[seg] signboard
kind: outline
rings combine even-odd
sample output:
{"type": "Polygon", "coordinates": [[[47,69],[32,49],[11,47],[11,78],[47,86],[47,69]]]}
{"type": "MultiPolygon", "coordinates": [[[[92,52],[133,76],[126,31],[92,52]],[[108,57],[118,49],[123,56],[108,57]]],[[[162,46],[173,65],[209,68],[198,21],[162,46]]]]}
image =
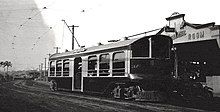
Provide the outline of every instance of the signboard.
{"type": "Polygon", "coordinates": [[[202,39],[206,36],[204,36],[204,31],[198,31],[200,32],[191,33],[193,34],[188,34],[188,40],[195,40],[202,39]]]}
{"type": "Polygon", "coordinates": [[[199,29],[195,29],[190,27],[185,27],[185,28],[180,30],[176,32],[177,33],[173,35],[172,38],[174,40],[174,44],[177,43],[193,42],[196,41],[208,40],[213,39],[211,35],[211,30],[208,28],[199,29]]]}

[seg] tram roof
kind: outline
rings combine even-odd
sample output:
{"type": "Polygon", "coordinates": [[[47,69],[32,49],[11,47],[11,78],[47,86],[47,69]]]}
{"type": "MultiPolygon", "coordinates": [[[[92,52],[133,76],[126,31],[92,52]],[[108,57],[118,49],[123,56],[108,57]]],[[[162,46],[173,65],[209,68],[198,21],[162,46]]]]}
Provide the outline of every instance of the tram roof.
{"type": "Polygon", "coordinates": [[[115,42],[107,44],[94,46],[86,48],[74,49],[76,50],[60,53],[56,53],[50,56],[50,59],[54,59],[63,57],[67,57],[77,55],[81,55],[95,52],[100,51],[111,50],[109,49],[118,48],[126,47],[128,46],[140,39],[145,38],[149,38],[153,36],[145,36],[143,37],[135,38],[122,41],[115,42]]]}
{"type": "Polygon", "coordinates": [[[86,48],[74,49],[76,50],[60,53],[56,53],[50,56],[51,59],[56,58],[68,56],[80,54],[85,54],[94,52],[99,51],[106,50],[110,49],[117,48],[125,47],[130,45],[141,38],[145,38],[144,37],[140,37],[140,38],[129,39],[127,40],[115,42],[107,44],[99,45],[86,48]]]}

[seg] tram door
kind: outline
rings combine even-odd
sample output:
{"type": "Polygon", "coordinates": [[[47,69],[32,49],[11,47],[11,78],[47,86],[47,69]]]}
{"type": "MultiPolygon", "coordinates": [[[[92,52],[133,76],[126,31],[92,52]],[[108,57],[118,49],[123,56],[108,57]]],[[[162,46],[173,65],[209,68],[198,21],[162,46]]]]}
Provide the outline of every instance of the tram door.
{"type": "Polygon", "coordinates": [[[79,58],[75,58],[74,61],[74,89],[76,90],[80,90],[81,89],[81,85],[82,71],[82,61],[81,57],[77,57],[79,58]]]}

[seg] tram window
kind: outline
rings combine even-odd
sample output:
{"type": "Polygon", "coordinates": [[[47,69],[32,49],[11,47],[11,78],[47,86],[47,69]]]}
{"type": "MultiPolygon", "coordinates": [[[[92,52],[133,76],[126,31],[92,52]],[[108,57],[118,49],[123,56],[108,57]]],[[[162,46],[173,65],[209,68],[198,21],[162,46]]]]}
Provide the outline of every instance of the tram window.
{"type": "Polygon", "coordinates": [[[55,74],[55,63],[56,62],[52,61],[50,63],[50,76],[54,76],[55,74]]]}
{"type": "Polygon", "coordinates": [[[56,60],[56,76],[61,76],[62,68],[62,60],[58,60],[57,62],[56,60]]]}
{"type": "Polygon", "coordinates": [[[110,71],[109,73],[110,65],[109,67],[110,62],[110,58],[109,54],[104,54],[100,55],[99,69],[99,75],[102,76],[106,76],[110,75],[110,71]]]}
{"type": "Polygon", "coordinates": [[[149,57],[149,40],[147,39],[140,41],[136,44],[135,43],[132,47],[132,56],[135,57],[149,57]]]}
{"type": "Polygon", "coordinates": [[[113,56],[113,76],[124,76],[125,72],[125,53],[123,52],[116,52],[118,53],[114,53],[113,56]]]}
{"type": "Polygon", "coordinates": [[[69,76],[69,60],[67,59],[63,61],[63,76],[69,76]]]}
{"type": "Polygon", "coordinates": [[[90,56],[88,59],[88,76],[97,76],[97,57],[95,56],[90,56]]]}
{"type": "Polygon", "coordinates": [[[152,40],[152,57],[159,58],[169,58],[170,46],[170,42],[167,41],[169,40],[165,40],[156,39],[152,40]]]}

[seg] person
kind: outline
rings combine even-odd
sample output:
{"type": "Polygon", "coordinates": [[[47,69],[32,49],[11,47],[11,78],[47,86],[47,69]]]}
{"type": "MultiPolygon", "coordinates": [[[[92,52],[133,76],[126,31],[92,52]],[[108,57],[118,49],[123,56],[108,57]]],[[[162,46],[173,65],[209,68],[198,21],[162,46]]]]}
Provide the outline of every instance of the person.
{"type": "Polygon", "coordinates": [[[50,88],[52,91],[56,91],[57,90],[57,86],[56,81],[52,80],[51,79],[50,83],[51,81],[50,88]]]}

